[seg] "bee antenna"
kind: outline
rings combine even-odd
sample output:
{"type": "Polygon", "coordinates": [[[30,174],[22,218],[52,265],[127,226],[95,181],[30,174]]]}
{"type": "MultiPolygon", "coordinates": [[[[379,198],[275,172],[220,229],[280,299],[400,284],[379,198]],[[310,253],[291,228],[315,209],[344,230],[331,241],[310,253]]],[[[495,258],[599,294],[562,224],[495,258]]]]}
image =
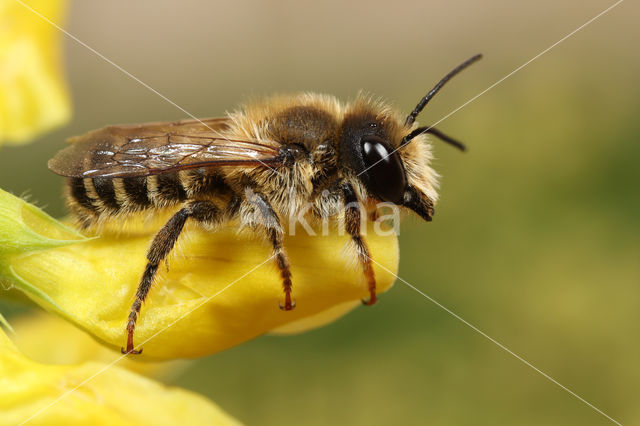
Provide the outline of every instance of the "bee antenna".
{"type": "Polygon", "coordinates": [[[401,147],[407,144],[414,138],[422,134],[427,133],[432,134],[441,140],[457,148],[462,151],[466,151],[466,146],[461,142],[447,135],[435,128],[428,126],[424,126],[416,129],[402,139],[401,147]]]}
{"type": "Polygon", "coordinates": [[[410,127],[414,122],[417,117],[427,104],[449,80],[454,76],[473,63],[482,58],[482,54],[477,54],[466,60],[451,71],[434,86],[420,101],[412,112],[407,117],[405,121],[405,126],[410,127]]]}

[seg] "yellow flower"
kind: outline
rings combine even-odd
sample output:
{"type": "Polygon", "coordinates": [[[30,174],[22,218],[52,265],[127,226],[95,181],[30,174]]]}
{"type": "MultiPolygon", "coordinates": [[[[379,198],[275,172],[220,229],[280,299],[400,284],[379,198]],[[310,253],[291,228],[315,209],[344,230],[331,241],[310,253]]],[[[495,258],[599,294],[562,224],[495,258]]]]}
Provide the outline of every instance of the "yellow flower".
{"type": "MultiPolygon", "coordinates": [[[[0,0],[0,143],[23,143],[69,120],[71,113],[70,100],[62,74],[61,53],[61,32],[43,19],[14,0],[0,0]]],[[[66,8],[66,1],[58,0],[35,0],[26,2],[36,11],[61,26],[66,8]]]]}
{"type": "Polygon", "coordinates": [[[136,425],[147,424],[168,425],[179,424],[235,425],[239,423],[206,398],[186,390],[166,386],[117,366],[108,367],[104,364],[91,362],[74,365],[44,365],[31,360],[20,353],[4,333],[0,330],[0,425],[14,425],[29,419],[28,424],[66,424],[136,425]],[[62,395],[78,386],[79,387],[57,401],[62,395]],[[91,380],[80,386],[85,380],[95,375],[91,380]]]}
{"type": "MultiPolygon", "coordinates": [[[[37,312],[26,315],[11,318],[11,324],[13,332],[11,336],[14,343],[24,355],[37,362],[45,364],[65,364],[70,365],[79,364],[90,361],[95,361],[107,364],[121,357],[122,355],[101,344],[86,333],[60,317],[43,312],[37,312]]],[[[188,366],[189,361],[179,360],[160,362],[136,362],[134,356],[118,360],[118,366],[149,377],[161,377],[166,380],[179,374],[188,366]]]]}
{"type": "MultiPolygon", "coordinates": [[[[310,236],[303,232],[284,238],[290,256],[297,307],[292,311],[280,311],[278,304],[282,297],[282,285],[268,246],[257,242],[252,236],[230,227],[211,233],[189,224],[178,244],[177,254],[172,257],[169,272],[163,268],[142,310],[135,335],[135,343],[144,346],[142,357],[161,359],[202,356],[228,348],[268,332],[298,332],[322,325],[333,320],[359,305],[368,294],[361,270],[344,248],[350,241],[347,235],[310,236]]],[[[146,226],[132,225],[124,232],[107,229],[97,238],[85,239],[31,205],[4,192],[0,192],[0,275],[44,308],[61,315],[118,351],[126,341],[126,319],[146,261],[146,254],[151,238],[167,217],[160,217],[146,226]]],[[[381,235],[368,229],[367,239],[372,255],[379,293],[386,291],[394,281],[396,272],[398,263],[398,250],[396,234],[381,235]]]]}

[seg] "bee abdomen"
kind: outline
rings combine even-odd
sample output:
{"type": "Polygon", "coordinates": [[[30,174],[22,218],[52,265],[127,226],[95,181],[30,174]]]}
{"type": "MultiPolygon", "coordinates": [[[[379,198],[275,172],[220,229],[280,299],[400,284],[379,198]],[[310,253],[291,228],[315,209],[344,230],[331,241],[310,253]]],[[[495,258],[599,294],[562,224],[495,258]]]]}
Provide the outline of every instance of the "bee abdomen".
{"type": "Polygon", "coordinates": [[[98,200],[98,208],[109,211],[116,212],[120,210],[122,206],[117,197],[113,178],[98,177],[91,180],[98,200]]]}
{"type": "Polygon", "coordinates": [[[68,182],[69,184],[69,195],[72,201],[79,207],[91,211],[95,211],[94,201],[88,194],[85,184],[85,179],[79,178],[70,178],[68,182]]]}
{"type": "Polygon", "coordinates": [[[143,176],[139,177],[133,177],[118,179],[114,182],[114,186],[119,187],[119,192],[121,193],[121,197],[127,201],[131,209],[145,209],[153,206],[148,194],[147,177],[143,176]]]}
{"type": "Polygon", "coordinates": [[[139,212],[148,209],[169,207],[193,198],[214,196],[230,192],[231,189],[221,174],[213,173],[201,170],[145,176],[118,178],[101,177],[91,178],[69,178],[69,203],[73,212],[78,218],[83,226],[88,226],[96,222],[101,217],[139,212]]]}
{"type": "Polygon", "coordinates": [[[102,216],[132,213],[155,207],[148,193],[147,177],[114,178],[102,177],[94,178],[69,178],[69,203],[72,211],[84,226],[90,225],[98,220],[102,216]]]}
{"type": "Polygon", "coordinates": [[[98,182],[97,186],[105,198],[105,201],[101,200],[92,179],[74,178],[68,179],[68,203],[72,212],[76,217],[82,227],[87,227],[96,222],[104,211],[104,207],[108,205],[114,206],[114,196],[110,192],[108,187],[101,182],[98,182]]]}

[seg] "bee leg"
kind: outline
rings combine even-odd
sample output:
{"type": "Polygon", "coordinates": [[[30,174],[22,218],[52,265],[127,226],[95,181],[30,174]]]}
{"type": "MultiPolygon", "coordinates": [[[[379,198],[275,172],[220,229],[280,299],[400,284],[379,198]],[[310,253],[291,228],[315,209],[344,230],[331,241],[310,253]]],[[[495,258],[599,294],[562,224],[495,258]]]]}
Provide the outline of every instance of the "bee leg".
{"type": "Polygon", "coordinates": [[[296,302],[292,298],[292,284],[289,259],[282,245],[282,230],[270,229],[267,232],[270,240],[272,244],[277,265],[280,271],[283,284],[283,288],[285,295],[285,299],[284,306],[281,302],[279,305],[280,309],[287,311],[294,309],[296,306],[296,302]]]}
{"type": "Polygon", "coordinates": [[[276,263],[281,275],[285,297],[284,304],[280,303],[279,305],[282,310],[288,311],[294,309],[296,304],[292,297],[292,284],[289,259],[283,246],[283,230],[279,219],[276,213],[264,195],[247,188],[246,192],[246,199],[249,204],[251,213],[249,221],[254,229],[261,228],[272,245],[276,263]]]}
{"type": "Polygon", "coordinates": [[[170,218],[168,222],[156,234],[147,253],[148,262],[136,293],[136,298],[131,307],[126,328],[128,334],[126,351],[123,347],[120,352],[127,354],[140,354],[142,349],[134,350],[133,335],[141,307],[149,292],[160,263],[169,255],[186,222],[190,218],[202,223],[215,224],[221,220],[221,212],[213,202],[207,201],[194,201],[187,204],[170,218]]]}
{"type": "Polygon", "coordinates": [[[355,243],[358,259],[363,269],[364,274],[367,281],[370,296],[368,300],[362,300],[363,304],[370,306],[377,302],[376,286],[376,282],[371,260],[366,242],[360,232],[362,217],[357,197],[351,184],[345,182],[341,186],[345,207],[345,225],[346,231],[351,237],[353,242],[355,243]]]}

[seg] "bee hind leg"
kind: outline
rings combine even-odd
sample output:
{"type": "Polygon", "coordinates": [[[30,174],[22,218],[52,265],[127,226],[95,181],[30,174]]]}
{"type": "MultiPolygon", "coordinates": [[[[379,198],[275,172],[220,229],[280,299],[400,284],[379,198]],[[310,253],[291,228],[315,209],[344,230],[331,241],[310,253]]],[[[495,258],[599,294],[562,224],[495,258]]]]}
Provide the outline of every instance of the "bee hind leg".
{"type": "Polygon", "coordinates": [[[140,354],[143,349],[135,350],[133,340],[134,331],[141,307],[149,292],[160,263],[168,256],[175,244],[186,222],[190,218],[199,222],[210,224],[216,224],[221,220],[222,216],[221,212],[213,202],[207,201],[193,201],[188,203],[170,218],[168,222],[158,231],[153,240],[147,254],[148,262],[137,290],[135,300],[131,306],[126,328],[127,332],[127,347],[120,350],[125,354],[140,354]]]}
{"type": "Polygon", "coordinates": [[[346,231],[350,236],[355,245],[359,262],[363,268],[363,272],[367,281],[368,289],[370,295],[368,300],[362,300],[362,303],[368,306],[374,305],[377,301],[376,284],[375,275],[372,266],[372,262],[366,242],[361,234],[361,227],[362,215],[356,194],[351,184],[344,182],[341,187],[343,195],[345,207],[345,225],[346,231]]]}

